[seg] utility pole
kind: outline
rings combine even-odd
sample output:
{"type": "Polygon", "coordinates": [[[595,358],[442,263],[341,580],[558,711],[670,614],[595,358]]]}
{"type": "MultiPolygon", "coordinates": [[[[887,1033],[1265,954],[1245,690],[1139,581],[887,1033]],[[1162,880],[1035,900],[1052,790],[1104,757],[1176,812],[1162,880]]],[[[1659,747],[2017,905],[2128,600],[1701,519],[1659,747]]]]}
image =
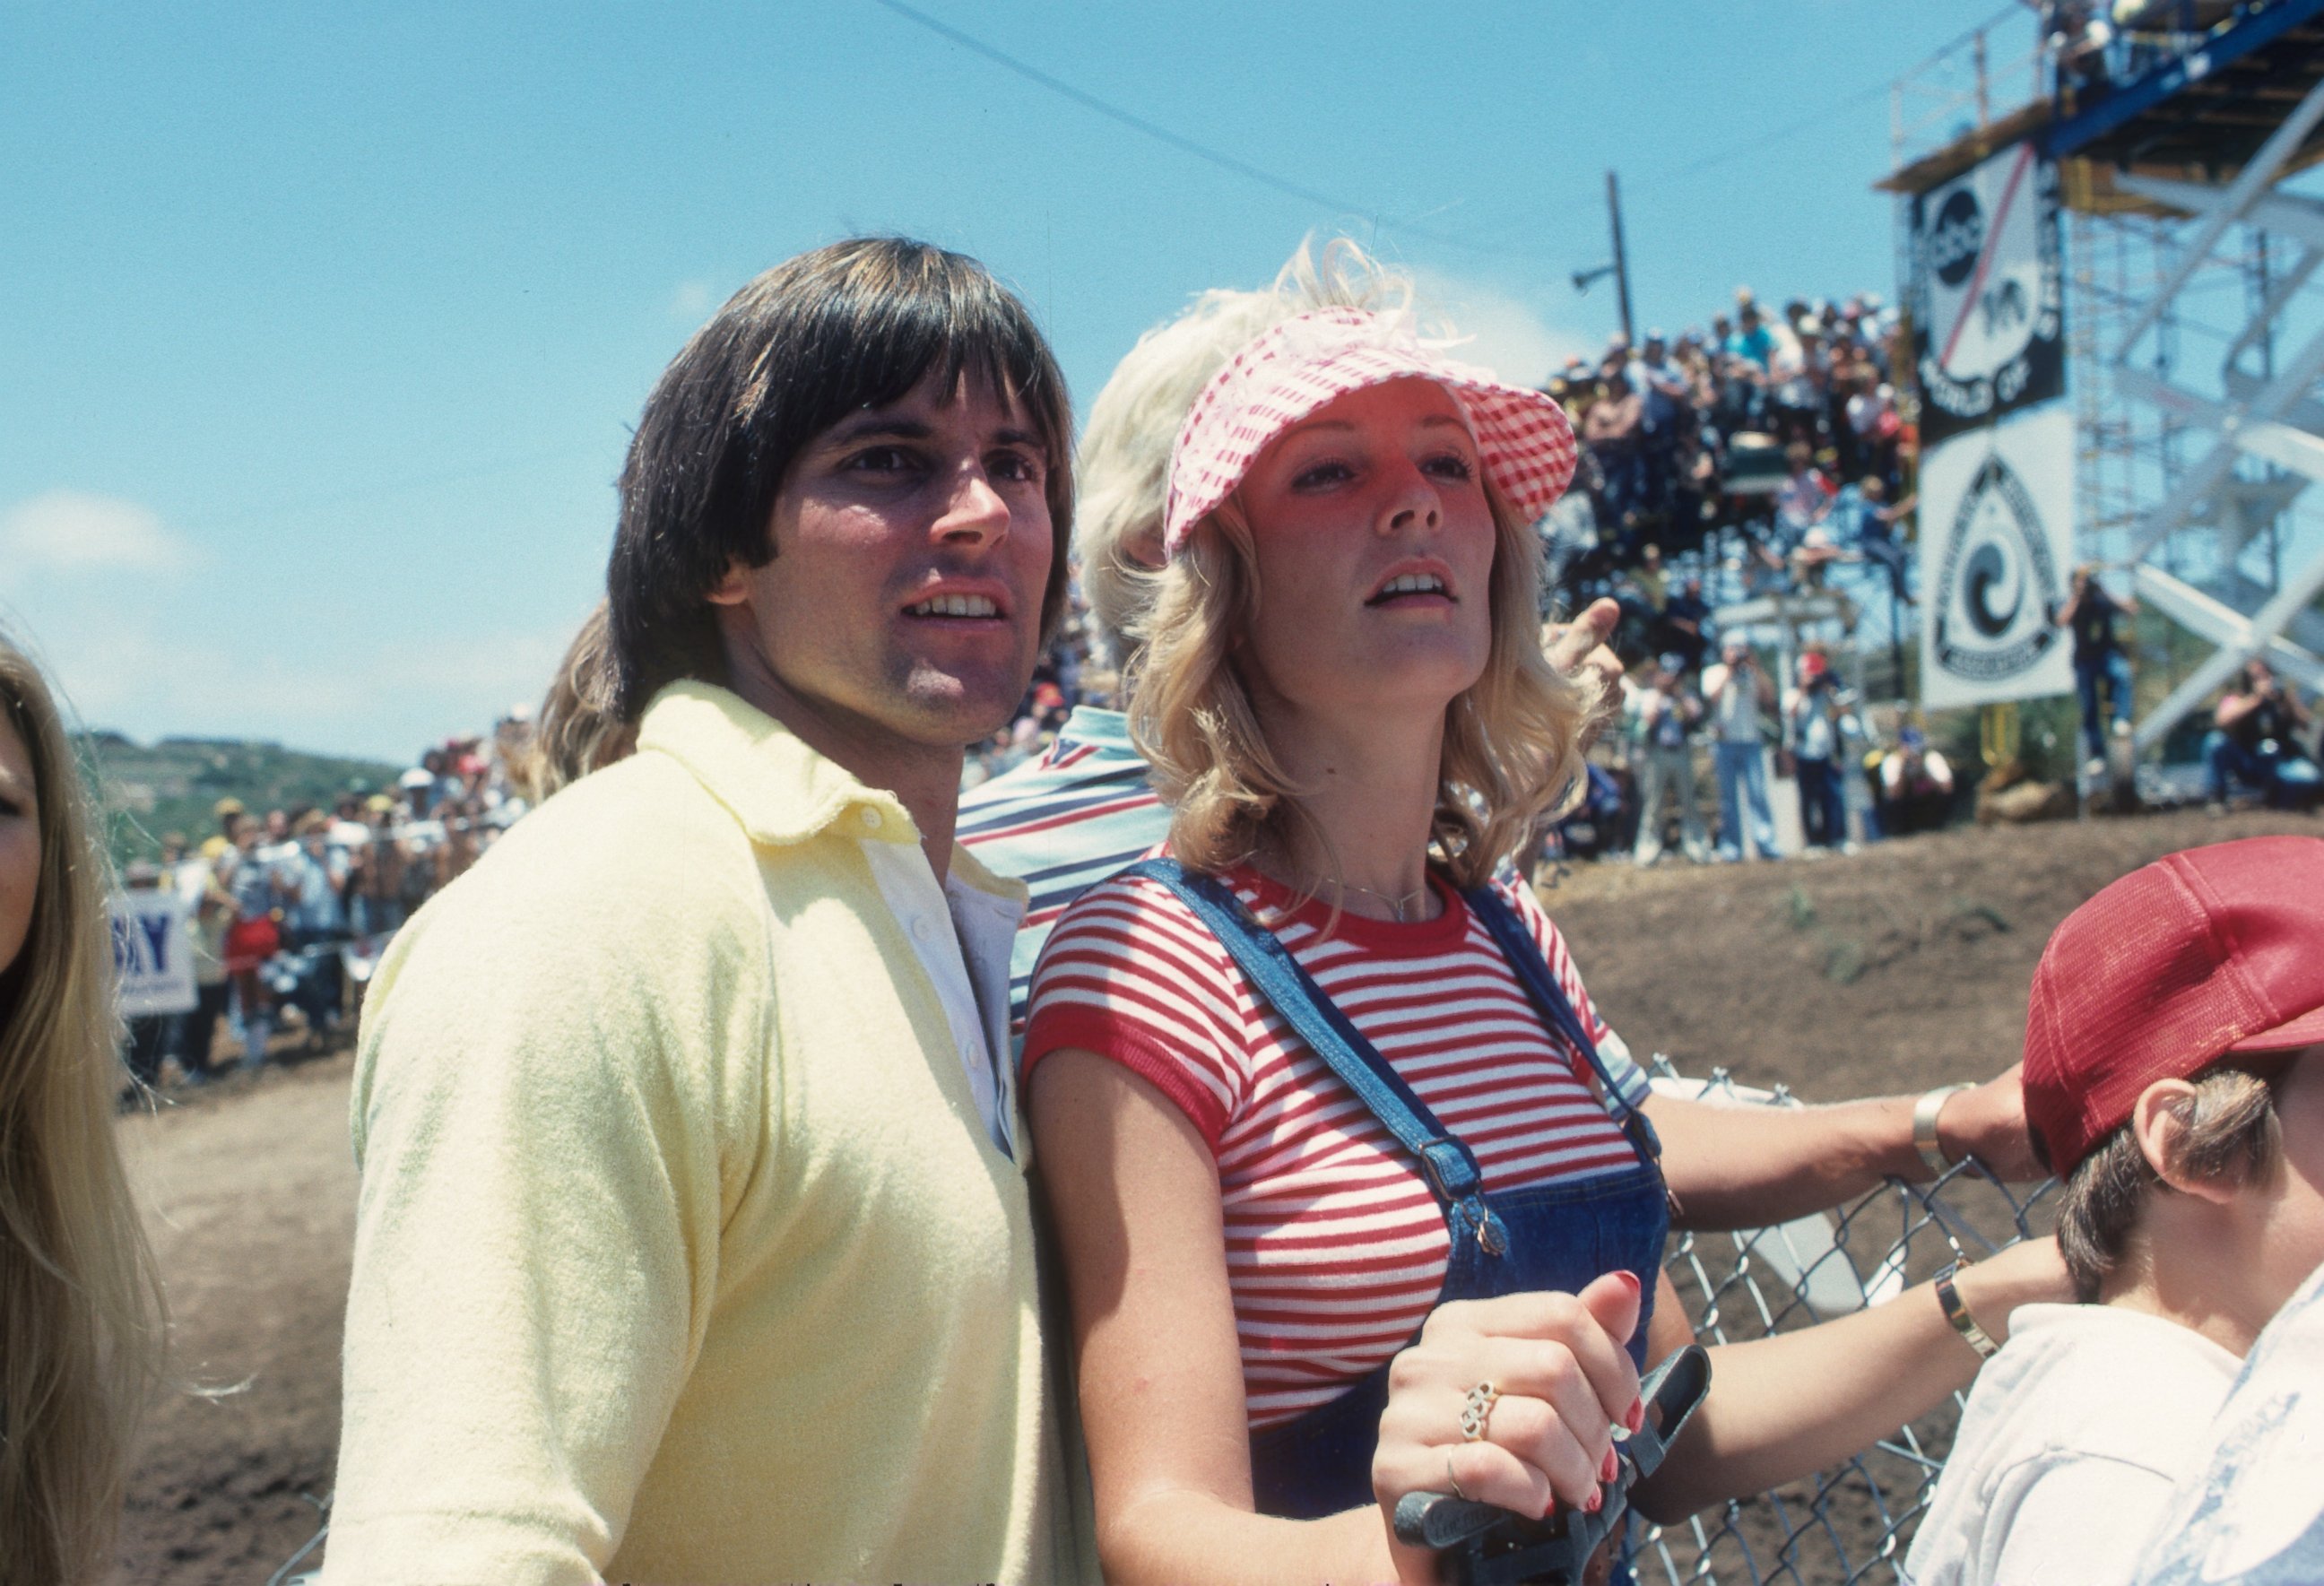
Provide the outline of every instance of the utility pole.
{"type": "Polygon", "coordinates": [[[1611,227],[1614,271],[1617,281],[1622,333],[1627,343],[1635,349],[1637,344],[1635,337],[1617,174],[1610,169],[1607,172],[1607,189],[1611,227]]]}

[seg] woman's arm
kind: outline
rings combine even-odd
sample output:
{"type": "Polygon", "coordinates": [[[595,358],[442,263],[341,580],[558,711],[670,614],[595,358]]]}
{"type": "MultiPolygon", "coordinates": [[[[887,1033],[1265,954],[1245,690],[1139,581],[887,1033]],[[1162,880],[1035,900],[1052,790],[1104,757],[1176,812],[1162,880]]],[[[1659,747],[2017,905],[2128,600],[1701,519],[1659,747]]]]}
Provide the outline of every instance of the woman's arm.
{"type": "MultiPolygon", "coordinates": [[[[1917,1182],[1930,1176],[1912,1138],[1914,1097],[1881,1098],[1809,1107],[1729,1107],[1656,1094],[1643,1108],[1664,1140],[1663,1166],[1683,1227],[1701,1231],[1766,1226],[1836,1206],[1875,1187],[1887,1176],[1917,1182]]],[[[2030,1182],[2043,1176],[2026,1131],[2018,1065],[1993,1080],[1945,1099],[1937,1116],[1938,1142],[1950,1161],[1974,1154],[2006,1182],[2030,1182]]]]}
{"type": "Polygon", "coordinates": [[[1627,1274],[1609,1275],[1577,1296],[1526,1295],[1441,1306],[1395,1365],[1373,1479],[1379,1505],[1308,1522],[1255,1515],[1246,1412],[1214,1160],[1200,1133],[1157,1088],[1113,1062],[1084,1051],[1062,1050],[1038,1064],[1028,1090],[1043,1187],[1062,1244],[1074,1328],[1083,1419],[1095,1493],[1100,1554],[1111,1586],[1434,1580],[1434,1557],[1393,1545],[1386,1517],[1406,1491],[1447,1491],[1455,1476],[1471,1497],[1541,1513],[1552,1494],[1570,1504],[1588,1502],[1611,1444],[1610,1425],[1637,1404],[1637,1376],[1620,1347],[1637,1320],[1638,1286],[1627,1274]],[[1459,1421],[1469,1388],[1483,1380],[1499,1388],[1483,1443],[1463,1442],[1459,1421]]]}
{"type": "MultiPolygon", "coordinates": [[[[1923,1284],[1889,1301],[1801,1331],[1712,1349],[1711,1393],[1658,1473],[1636,1494],[1639,1512],[1665,1525],[1717,1502],[1800,1479],[1861,1451],[1969,1385],[1981,1361],[1947,1320],[1930,1284],[1923,1284]]],[[[1977,1323],[1997,1342],[2006,1338],[2009,1316],[2021,1304],[2069,1301],[2072,1294],[2053,1240],[2024,1242],[1958,1273],[1955,1290],[1977,1323]]],[[[1650,1360],[1688,1341],[1683,1314],[1666,1276],[1657,1307],[1650,1360]]]]}
{"type": "MultiPolygon", "coordinates": [[[[1100,1554],[1110,1586],[1386,1581],[1400,1575],[1379,1510],[1369,1508],[1308,1523],[1255,1515],[1240,1356],[1226,1272],[1222,1212],[1213,1159],[1204,1140],[1181,1111],[1146,1081],[1098,1055],[1069,1050],[1051,1054],[1033,1070],[1029,1093],[1041,1184],[1061,1244],[1070,1295],[1083,1419],[1094,1489],[1100,1554]]],[[[1432,1579],[1425,1560],[1414,1559],[1408,1580],[1432,1579]]]]}

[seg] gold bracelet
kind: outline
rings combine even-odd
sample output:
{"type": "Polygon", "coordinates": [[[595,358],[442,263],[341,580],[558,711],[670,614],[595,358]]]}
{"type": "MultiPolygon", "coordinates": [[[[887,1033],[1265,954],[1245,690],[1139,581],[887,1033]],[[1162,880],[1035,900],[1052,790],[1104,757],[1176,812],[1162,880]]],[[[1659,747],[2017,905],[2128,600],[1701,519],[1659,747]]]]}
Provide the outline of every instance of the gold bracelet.
{"type": "Polygon", "coordinates": [[[1989,1359],[1998,1351],[2000,1346],[1979,1326],[1959,1295],[1954,1280],[1958,1271],[1972,1263],[1964,1258],[1947,1267],[1935,1277],[1935,1294],[1947,1322],[1977,1352],[1981,1360],[1989,1359]]]}

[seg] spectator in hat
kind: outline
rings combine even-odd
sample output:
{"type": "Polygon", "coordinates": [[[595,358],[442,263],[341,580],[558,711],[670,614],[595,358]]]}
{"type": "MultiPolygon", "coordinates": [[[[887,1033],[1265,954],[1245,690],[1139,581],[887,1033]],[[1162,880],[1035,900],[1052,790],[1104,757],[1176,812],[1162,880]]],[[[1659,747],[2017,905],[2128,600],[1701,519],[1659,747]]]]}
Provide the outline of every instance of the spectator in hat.
{"type": "Polygon", "coordinates": [[[2132,732],[2133,690],[2130,661],[2116,621],[2136,613],[2137,603],[2132,595],[2115,596],[2098,580],[2098,564],[2088,561],[2074,568],[2069,598],[2056,610],[2055,623],[2070,630],[2087,772],[2094,777],[2105,771],[2107,711],[2102,709],[2102,689],[2110,705],[2111,732],[2116,738],[2128,738],[2132,732]]]}
{"type": "Polygon", "coordinates": [[[1895,503],[1888,503],[1886,483],[1877,474],[1865,475],[1851,493],[1844,490],[1835,504],[1831,521],[1839,522],[1854,552],[1886,574],[1894,600],[1904,605],[1914,603],[1910,586],[1911,550],[1898,532],[1897,525],[1914,511],[1918,498],[1911,495],[1895,503]]]}
{"type": "Polygon", "coordinates": [[[1712,724],[1715,768],[1721,809],[1718,852],[1720,859],[1737,862],[1746,856],[1745,835],[1759,858],[1775,859],[1778,854],[1766,786],[1764,739],[1775,724],[1777,706],[1775,689],[1743,634],[1734,633],[1722,640],[1720,661],[1704,671],[1703,692],[1712,724]]]}
{"type": "Polygon", "coordinates": [[[1786,734],[1794,757],[1805,842],[1811,849],[1852,849],[1847,832],[1845,796],[1838,766],[1849,721],[1825,651],[1813,647],[1800,655],[1797,688],[1786,707],[1786,734]]]}
{"type": "MultiPolygon", "coordinates": [[[[1172,816],[1168,853],[1095,884],[1066,908],[1037,968],[1022,1065],[1048,1204],[1060,1230],[1106,1575],[1114,1583],[1431,1579],[1434,1561],[1394,1556],[1384,1520],[1406,1493],[1450,1490],[1530,1513],[1596,1507],[1616,1425],[1639,1425],[1635,1366],[1683,1341],[1687,1326],[1659,1267],[1671,1204],[1805,1194],[1764,1129],[1819,1133],[1818,1171],[1834,1164],[1831,1115],[1748,1120],[1680,1103],[1656,1151],[1638,1109],[1659,1107],[1587,1000],[1561,937],[1505,862],[1575,774],[1591,691],[1558,675],[1537,651],[1533,523],[1569,480],[1574,441],[1554,401],[1439,356],[1397,318],[1328,309],[1286,321],[1240,351],[1195,399],[1173,455],[1163,573],[1130,709],[1172,816]],[[1460,1431],[1464,1392],[1475,1418],[1501,1396],[1498,1442],[1460,1431]],[[1392,1054],[1410,1085],[1363,1084],[1392,1054]],[[1268,1003],[1318,1010],[1301,1026],[1263,1016],[1268,1003]]],[[[1974,1362],[1926,1291],[1826,1324],[1812,1343],[1723,1354],[1700,1417],[1638,1502],[1658,1518],[1814,1467],[1964,1381],[1974,1362]]],[[[1970,1302],[1998,1321],[2013,1299],[2062,1287],[2038,1240],[1987,1263],[1970,1302]]]]}
{"type": "MultiPolygon", "coordinates": [[[[2033,978],[2024,1070],[2028,1122],[2063,1188],[2057,1234],[2080,1304],[2022,1306],[1969,1399],[1951,1452],[1908,1558],[1912,1586],[2126,1581],[2180,1483],[2200,1479],[2214,1419],[2259,1334],[2324,1259],[2324,840],[2271,836],[2176,853],[2116,881],[2070,916],[2052,936],[2033,978]]],[[[2318,1512],[2313,1448],[2288,1489],[2301,1507],[2282,1517],[2244,1509],[2243,1525],[2287,1540],[2318,1512]]],[[[2294,1396],[2319,1394],[2319,1362],[2284,1373],[2294,1396]]],[[[2195,1553],[2239,1542],[2231,1526],[2215,1528],[2195,1553]]],[[[2175,1579],[2258,1580],[2241,1568],[2175,1579]]]]}
{"type": "Polygon", "coordinates": [[[1666,797],[1676,798],[1683,853],[1694,863],[1707,862],[1711,853],[1696,798],[1692,740],[1703,715],[1703,702],[1685,682],[1683,657],[1666,653],[1655,662],[1649,687],[1634,692],[1631,704],[1634,739],[1640,757],[1640,825],[1633,860],[1641,868],[1655,864],[1663,853],[1666,797]]]}
{"type": "Polygon", "coordinates": [[[1837,544],[1829,530],[1821,524],[1807,530],[1788,558],[1794,589],[1803,592],[1820,592],[1827,589],[1830,571],[1833,564],[1849,558],[1849,555],[1837,544]]]}
{"type": "Polygon", "coordinates": [[[2227,691],[2215,709],[2215,726],[2204,742],[2204,756],[2209,777],[2210,807],[2214,814],[2224,813],[2234,783],[2240,780],[2262,792],[2272,806],[2292,808],[2310,807],[2324,796],[2324,771],[2301,751],[2298,736],[2310,724],[2311,715],[2294,690],[2284,687],[2268,662],[2255,655],[2245,662],[2236,684],[2227,691]]]}
{"type": "MultiPolygon", "coordinates": [[[[1089,408],[1076,456],[1075,545],[1098,653],[1117,669],[1130,667],[1143,648],[1162,554],[1163,526],[1172,446],[1196,396],[1236,352],[1262,332],[1298,314],[1329,307],[1399,311],[1411,306],[1412,283],[1339,239],[1314,254],[1303,246],[1266,290],[1206,290],[1173,318],[1147,331],[1120,362],[1089,408]]],[[[1031,973],[1054,922],[1074,899],[1166,839],[1170,816],[1148,786],[1148,765],[1130,738],[1125,711],[1088,700],[1074,705],[1047,752],[973,788],[962,799],[958,834],[964,844],[997,872],[1019,878],[1032,890],[1028,911],[1012,948],[1012,1023],[1021,1028],[1031,973]]],[[[1619,676],[1621,667],[1601,642],[1618,615],[1613,602],[1602,601],[1575,622],[1545,631],[1543,644],[1555,664],[1568,670],[1588,662],[1600,676],[1619,676]]],[[[1587,506],[1587,496],[1575,490],[1552,511],[1587,506]]],[[[1588,373],[1577,359],[1569,371],[1588,373]]]]}
{"type": "Polygon", "coordinates": [[[1634,531],[1637,518],[1648,506],[1648,472],[1646,459],[1643,399],[1631,384],[1623,358],[1610,355],[1600,372],[1604,394],[1591,405],[1583,421],[1582,434],[1602,476],[1606,518],[1625,539],[1634,531]]]}
{"type": "Polygon", "coordinates": [[[1955,795],[1955,779],[1946,757],[1929,745],[1923,730],[1908,724],[1900,730],[1898,747],[1879,759],[1875,781],[1881,834],[1891,836],[1941,828],[1950,819],[1955,795]]]}

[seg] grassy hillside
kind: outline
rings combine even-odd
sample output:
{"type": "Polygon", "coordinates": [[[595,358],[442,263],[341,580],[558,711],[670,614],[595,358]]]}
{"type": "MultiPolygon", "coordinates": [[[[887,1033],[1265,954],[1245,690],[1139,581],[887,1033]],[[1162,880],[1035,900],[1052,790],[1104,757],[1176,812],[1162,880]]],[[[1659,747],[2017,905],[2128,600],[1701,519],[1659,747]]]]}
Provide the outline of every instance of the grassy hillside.
{"type": "Polygon", "coordinates": [[[217,830],[212,810],[218,800],[231,795],[256,813],[308,805],[327,807],[355,782],[368,791],[386,788],[403,768],[373,761],[307,753],[268,742],[171,738],[146,747],[114,733],[97,733],[82,744],[106,802],[108,843],[116,862],[157,855],[163,833],[180,832],[196,844],[217,830]]]}

